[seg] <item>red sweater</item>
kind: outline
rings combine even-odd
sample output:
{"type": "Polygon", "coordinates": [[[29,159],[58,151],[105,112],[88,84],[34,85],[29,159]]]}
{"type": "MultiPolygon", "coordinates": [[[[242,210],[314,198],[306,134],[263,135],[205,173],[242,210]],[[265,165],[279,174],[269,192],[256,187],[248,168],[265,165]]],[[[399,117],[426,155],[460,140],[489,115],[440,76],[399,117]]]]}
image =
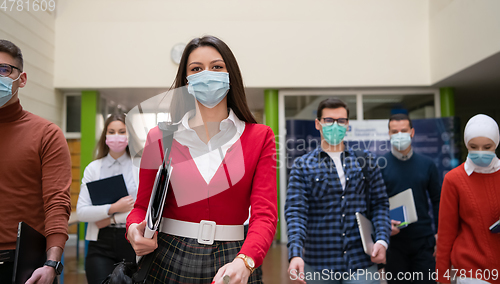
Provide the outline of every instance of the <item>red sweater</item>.
{"type": "Polygon", "coordinates": [[[23,221],[47,237],[47,248],[57,246],[63,248],[67,239],[68,222],[70,211],[70,198],[71,170],[70,155],[66,140],[60,128],[49,121],[24,110],[19,101],[0,109],[0,166],[0,250],[14,249],[16,245],[18,222],[23,221]]]}
{"type": "Polygon", "coordinates": [[[447,173],[443,182],[440,205],[437,250],[437,260],[436,267],[438,274],[438,281],[444,283],[450,283],[450,279],[444,277],[445,272],[453,265],[455,269],[459,269],[459,276],[461,272],[468,278],[481,278],[491,283],[500,283],[500,276],[495,279],[484,279],[496,269],[500,273],[500,234],[492,234],[488,228],[500,218],[500,171],[490,174],[473,173],[467,177],[463,164],[447,173]]]}
{"type": "MultiPolygon", "coordinates": [[[[189,149],[174,140],[172,147],[172,159],[173,171],[164,211],[163,217],[192,222],[199,222],[203,220],[215,221],[219,225],[242,225],[248,217],[248,207],[252,206],[252,215],[250,221],[248,235],[240,252],[253,258],[257,266],[261,265],[274,237],[277,224],[277,196],[276,155],[274,135],[270,128],[263,125],[247,123],[240,139],[228,150],[224,159],[226,166],[220,165],[216,173],[208,185],[199,172],[190,154],[189,149]]],[[[145,148],[142,157],[137,200],[134,208],[127,218],[127,227],[133,223],[139,223],[144,220],[157,170],[161,163],[162,154],[160,150],[159,141],[161,137],[161,131],[156,127],[149,132],[145,148]]]]}

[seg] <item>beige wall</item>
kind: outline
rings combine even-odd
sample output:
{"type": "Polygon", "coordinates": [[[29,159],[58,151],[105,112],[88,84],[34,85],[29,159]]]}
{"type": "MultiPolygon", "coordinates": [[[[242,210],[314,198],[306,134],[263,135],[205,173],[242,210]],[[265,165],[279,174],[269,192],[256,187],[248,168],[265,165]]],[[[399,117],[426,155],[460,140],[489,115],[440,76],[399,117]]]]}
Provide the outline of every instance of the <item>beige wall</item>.
{"type": "Polygon", "coordinates": [[[187,1],[123,0],[119,1],[103,0],[59,0],[56,25],[55,85],[60,88],[143,87],[162,87],[171,86],[177,67],[170,59],[170,50],[173,45],[204,34],[213,34],[225,40],[237,56],[247,87],[318,87],[371,86],[413,86],[428,85],[430,81],[428,29],[428,1],[412,0],[345,1],[341,0],[277,0],[233,1],[219,0],[207,1],[197,0],[187,1]]]}
{"type": "Polygon", "coordinates": [[[57,4],[57,17],[46,12],[6,12],[0,9],[0,37],[14,41],[24,52],[29,81],[27,87],[21,90],[20,97],[25,108],[61,125],[62,97],[53,88],[164,87],[172,83],[177,67],[170,59],[170,50],[173,45],[204,34],[217,35],[227,42],[238,59],[247,87],[264,88],[414,86],[428,86],[500,51],[500,19],[495,12],[500,10],[500,0],[471,1],[467,0],[381,0],[377,1],[307,0],[204,1],[110,0],[59,0],[57,4]]]}
{"type": "Polygon", "coordinates": [[[496,0],[429,0],[429,12],[431,76],[433,84],[438,82],[496,53],[500,52],[500,19],[499,15],[500,7],[500,1],[496,0]]]}
{"type": "MultiPolygon", "coordinates": [[[[47,12],[29,12],[25,10],[20,12],[16,11],[14,6],[14,11],[5,11],[0,8],[0,38],[9,40],[13,42],[22,49],[24,60],[24,70],[28,76],[28,82],[25,88],[19,90],[19,95],[21,103],[26,110],[45,118],[61,126],[62,124],[62,117],[63,102],[61,94],[54,89],[55,28],[55,19],[54,15],[47,12]]],[[[11,5],[7,5],[9,10],[11,5]]]]}

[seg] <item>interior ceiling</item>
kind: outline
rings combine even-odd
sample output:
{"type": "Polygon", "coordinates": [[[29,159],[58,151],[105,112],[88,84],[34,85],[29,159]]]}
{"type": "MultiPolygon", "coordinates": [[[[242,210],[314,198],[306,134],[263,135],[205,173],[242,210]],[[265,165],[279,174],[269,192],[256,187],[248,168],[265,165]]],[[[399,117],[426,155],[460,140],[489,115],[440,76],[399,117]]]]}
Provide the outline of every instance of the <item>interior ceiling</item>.
{"type": "Polygon", "coordinates": [[[105,98],[109,104],[121,105],[124,109],[129,110],[138,105],[142,102],[150,98],[165,92],[168,88],[107,88],[98,90],[102,98],[105,98]]]}
{"type": "Polygon", "coordinates": [[[488,92],[495,91],[500,94],[500,52],[499,52],[467,68],[452,75],[445,79],[438,82],[433,85],[435,87],[454,87],[459,92],[463,94],[466,93],[488,92]]]}
{"type": "Polygon", "coordinates": [[[500,119],[500,113],[498,110],[500,103],[500,52],[499,52],[435,84],[434,87],[454,87],[456,114],[458,116],[462,116],[461,123],[463,124],[473,115],[479,113],[484,113],[493,117],[498,120],[500,119]]]}

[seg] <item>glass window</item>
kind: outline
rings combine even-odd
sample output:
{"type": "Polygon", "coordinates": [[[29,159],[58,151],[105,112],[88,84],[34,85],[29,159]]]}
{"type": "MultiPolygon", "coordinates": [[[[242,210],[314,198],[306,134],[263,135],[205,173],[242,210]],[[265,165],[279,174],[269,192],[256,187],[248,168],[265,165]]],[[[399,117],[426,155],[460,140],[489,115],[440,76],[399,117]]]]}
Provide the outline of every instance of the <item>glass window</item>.
{"type": "Polygon", "coordinates": [[[81,96],[67,96],[66,99],[66,133],[79,133],[80,131],[81,113],[81,96]]]}
{"type": "Polygon", "coordinates": [[[356,119],[356,95],[336,95],[334,96],[285,96],[285,116],[286,120],[314,120],[317,116],[317,109],[320,102],[328,98],[336,98],[340,99],[346,103],[349,109],[349,119],[353,120],[356,119]]]}
{"type": "Polygon", "coordinates": [[[411,119],[435,118],[434,94],[404,95],[364,95],[363,97],[363,101],[364,119],[388,119],[392,114],[399,113],[404,113],[409,115],[411,119]]]}

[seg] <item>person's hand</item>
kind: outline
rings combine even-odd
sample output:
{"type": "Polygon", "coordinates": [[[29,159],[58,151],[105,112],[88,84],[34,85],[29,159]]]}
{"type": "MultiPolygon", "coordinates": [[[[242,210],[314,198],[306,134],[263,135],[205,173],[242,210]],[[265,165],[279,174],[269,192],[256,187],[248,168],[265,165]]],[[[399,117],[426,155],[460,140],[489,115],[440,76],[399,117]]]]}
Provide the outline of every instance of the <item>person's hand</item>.
{"type": "Polygon", "coordinates": [[[108,211],[108,215],[111,215],[115,213],[123,213],[128,212],[132,210],[134,205],[134,199],[130,196],[125,196],[120,199],[116,202],[111,205],[108,211]]]}
{"type": "Polygon", "coordinates": [[[146,255],[154,251],[158,247],[157,240],[157,233],[156,231],[152,239],[145,238],[144,235],[146,224],[145,220],[139,224],[135,223],[130,225],[127,232],[127,237],[131,244],[137,256],[141,256],[146,255]]]}
{"type": "Polygon", "coordinates": [[[246,266],[242,258],[235,258],[232,262],[227,264],[220,268],[214,278],[212,283],[219,284],[224,284],[223,277],[227,275],[231,278],[229,284],[247,284],[248,280],[250,276],[250,270],[246,266]]]}
{"type": "Polygon", "coordinates": [[[288,273],[291,280],[296,283],[306,284],[306,282],[304,279],[304,262],[302,258],[300,257],[293,257],[290,262],[288,270],[288,273]]]}
{"type": "Polygon", "coordinates": [[[371,256],[371,260],[372,262],[378,264],[387,262],[386,261],[386,247],[379,243],[375,243],[373,247],[373,251],[371,256]]]}
{"type": "Polygon", "coordinates": [[[47,266],[42,266],[34,271],[30,278],[24,283],[29,284],[52,284],[56,275],[55,270],[53,267],[47,266]]]}
{"type": "Polygon", "coordinates": [[[96,222],[95,221],[96,226],[100,229],[109,226],[111,222],[110,223],[110,218],[107,218],[100,220],[96,222]]]}
{"type": "Polygon", "coordinates": [[[391,236],[393,236],[399,233],[400,231],[400,230],[397,226],[401,224],[401,222],[400,221],[392,220],[391,221],[391,236]]]}

